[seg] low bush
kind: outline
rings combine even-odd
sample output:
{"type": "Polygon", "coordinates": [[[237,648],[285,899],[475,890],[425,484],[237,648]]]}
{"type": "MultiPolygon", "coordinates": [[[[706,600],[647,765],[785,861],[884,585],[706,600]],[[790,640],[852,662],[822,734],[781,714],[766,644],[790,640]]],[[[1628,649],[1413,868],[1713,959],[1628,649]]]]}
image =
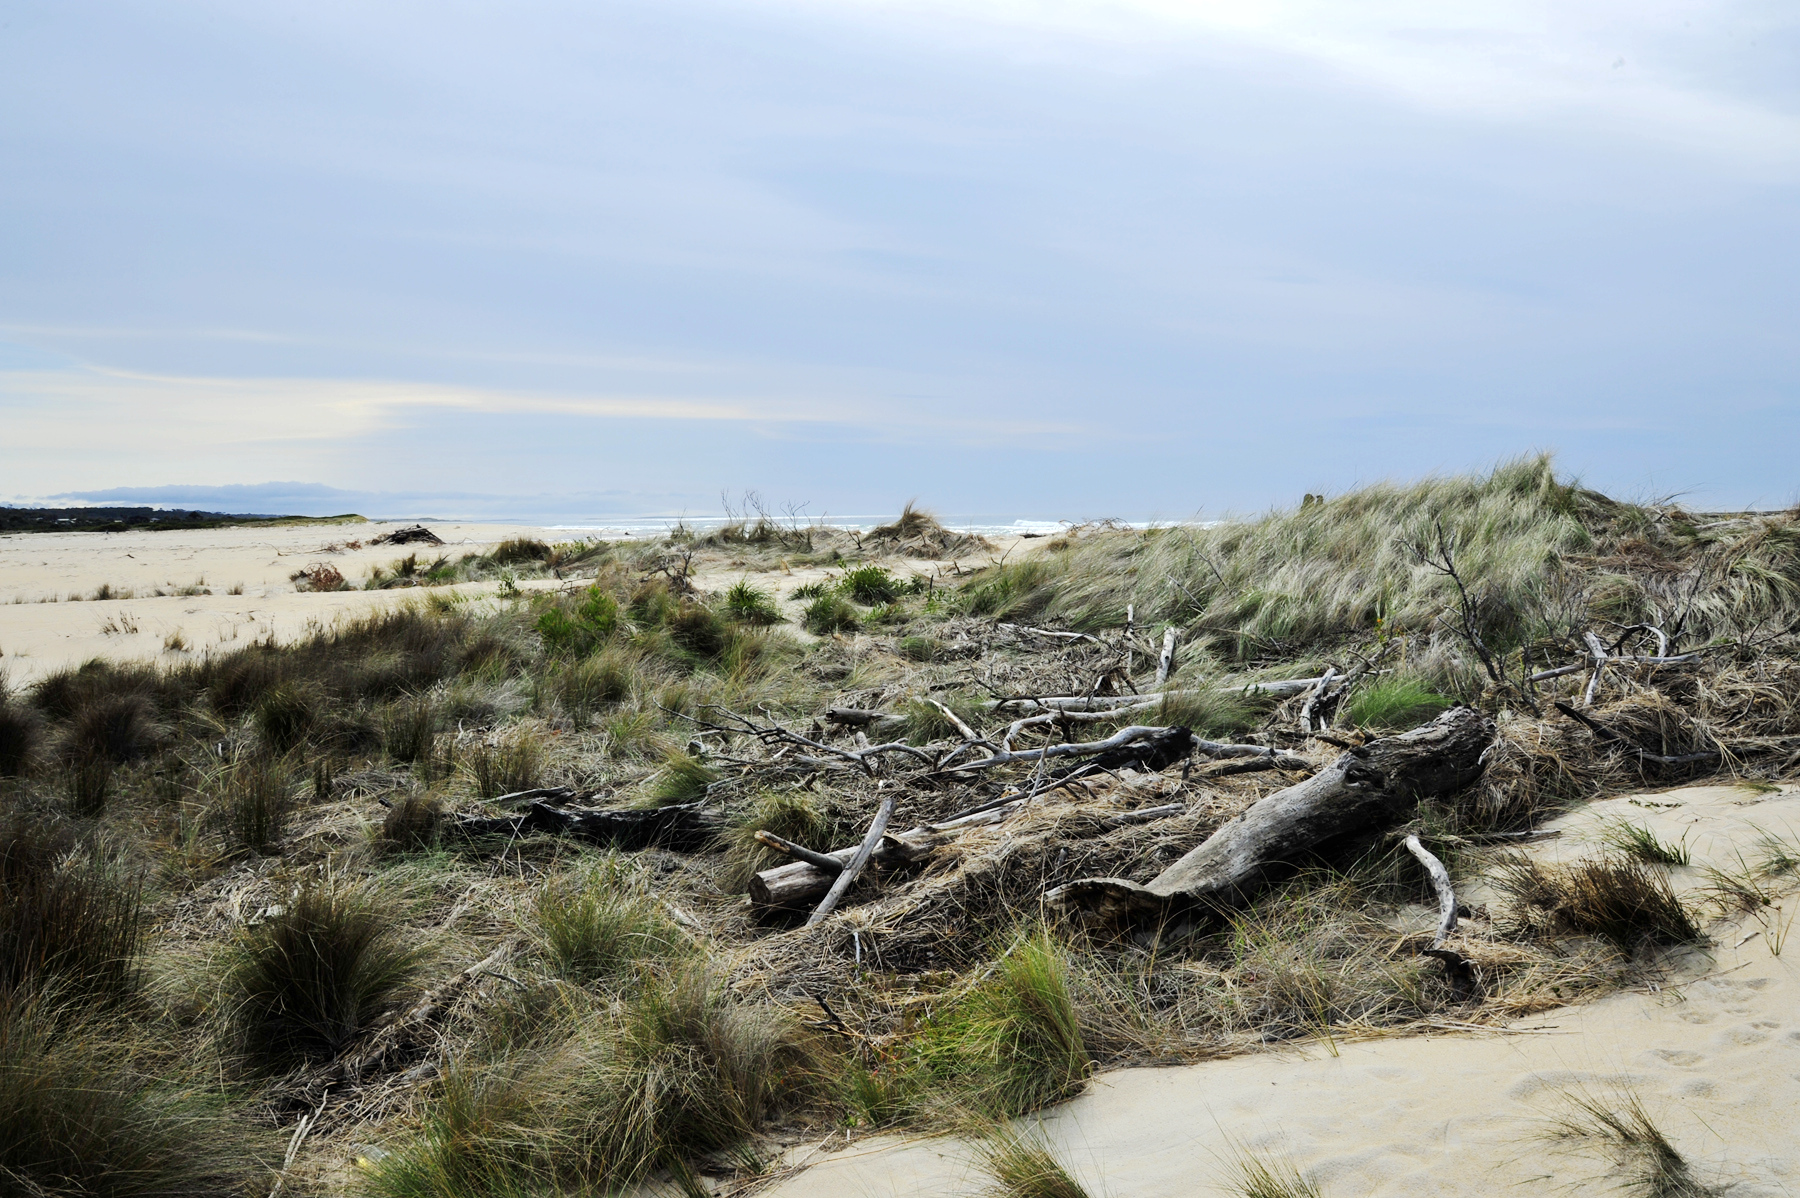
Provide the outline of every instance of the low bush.
{"type": "Polygon", "coordinates": [[[297,893],[284,912],[242,933],[233,947],[225,980],[239,1046],[250,1064],[270,1072],[330,1059],[366,1030],[409,983],[421,960],[421,950],[402,943],[396,926],[368,895],[356,890],[311,886],[297,893]]]}
{"type": "Polygon", "coordinates": [[[488,556],[495,565],[506,566],[533,563],[541,564],[551,556],[551,547],[540,539],[520,537],[501,541],[488,556]]]}

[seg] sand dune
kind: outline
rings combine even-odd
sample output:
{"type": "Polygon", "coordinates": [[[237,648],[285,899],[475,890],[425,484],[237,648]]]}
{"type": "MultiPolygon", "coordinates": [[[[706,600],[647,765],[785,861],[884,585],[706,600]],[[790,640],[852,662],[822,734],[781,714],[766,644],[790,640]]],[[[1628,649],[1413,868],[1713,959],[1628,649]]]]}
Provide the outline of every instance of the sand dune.
{"type": "MultiPolygon", "coordinates": [[[[1085,1095],[1048,1113],[1042,1126],[1092,1193],[1132,1198],[1223,1192],[1236,1144],[1282,1152],[1315,1175],[1327,1196],[1401,1198],[1566,1192],[1602,1175],[1610,1162],[1598,1145],[1552,1145],[1544,1134],[1573,1091],[1608,1099],[1635,1092],[1706,1183],[1730,1183],[1734,1198],[1787,1193],[1800,1176],[1800,948],[1778,956],[1763,925],[1752,918],[1717,925],[1712,948],[1669,961],[1667,981],[1522,1021],[1504,1033],[1474,1032],[1288,1048],[1185,1067],[1120,1071],[1097,1078],[1085,1095]]],[[[1701,885],[1704,866],[1733,866],[1761,832],[1800,832],[1800,790],[1764,795],[1733,787],[1696,787],[1594,804],[1551,825],[1564,835],[1536,849],[1556,857],[1593,849],[1599,821],[1626,813],[1668,838],[1688,837],[1695,864],[1676,871],[1684,889],[1701,885]]],[[[985,1182],[955,1141],[908,1142],[879,1137],[816,1159],[810,1168],[766,1191],[777,1198],[876,1198],[977,1193],[985,1182]]],[[[1773,928],[1796,911],[1791,898],[1766,917],[1773,928]]]]}

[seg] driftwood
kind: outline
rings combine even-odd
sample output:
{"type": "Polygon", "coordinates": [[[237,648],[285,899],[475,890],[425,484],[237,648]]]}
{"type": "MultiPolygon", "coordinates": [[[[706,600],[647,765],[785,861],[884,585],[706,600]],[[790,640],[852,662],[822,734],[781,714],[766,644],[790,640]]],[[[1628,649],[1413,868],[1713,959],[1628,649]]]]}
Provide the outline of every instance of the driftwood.
{"type": "MultiPolygon", "coordinates": [[[[1026,712],[1051,711],[1095,711],[1118,712],[1122,709],[1148,709],[1160,704],[1165,697],[1185,697],[1213,692],[1190,689],[1172,691],[1102,696],[1018,696],[987,701],[983,706],[990,710],[1013,708],[1026,712]]],[[[1310,678],[1248,683],[1223,688],[1219,693],[1243,695],[1253,697],[1286,698],[1303,693],[1317,685],[1320,678],[1310,678]]]]}
{"type": "Polygon", "coordinates": [[[1160,688],[1166,684],[1172,672],[1175,647],[1179,633],[1172,625],[1165,630],[1161,651],[1159,655],[1155,683],[1160,688]]]}
{"type": "Polygon", "coordinates": [[[567,836],[597,844],[631,850],[658,847],[690,852],[706,847],[722,829],[722,816],[700,803],[677,804],[651,809],[601,810],[557,807],[534,799],[522,813],[493,817],[460,815],[453,818],[448,829],[469,837],[518,837],[535,831],[567,836]]]}
{"type": "Polygon", "coordinates": [[[1381,829],[1406,818],[1422,799],[1454,793],[1479,777],[1484,754],[1496,734],[1492,723],[1472,708],[1455,708],[1421,728],[1348,751],[1311,778],[1261,799],[1147,884],[1116,878],[1086,878],[1055,889],[1046,897],[1058,905],[1114,918],[1181,908],[1235,905],[1306,857],[1346,837],[1381,829]]]}
{"type": "Polygon", "coordinates": [[[1435,855],[1425,849],[1416,835],[1407,835],[1403,844],[1428,872],[1439,900],[1440,910],[1440,919],[1432,945],[1432,949],[1440,949],[1457,924],[1457,904],[1452,883],[1444,865],[1435,855]]]}
{"type": "Polygon", "coordinates": [[[883,796],[876,814],[864,839],[835,879],[827,893],[807,922],[806,927],[816,927],[833,911],[859,875],[882,839],[894,811],[896,797],[890,792],[883,796]]]}
{"type": "Polygon", "coordinates": [[[444,541],[434,533],[422,525],[415,524],[372,538],[369,543],[373,545],[402,545],[419,543],[437,545],[444,545],[444,541]]]}

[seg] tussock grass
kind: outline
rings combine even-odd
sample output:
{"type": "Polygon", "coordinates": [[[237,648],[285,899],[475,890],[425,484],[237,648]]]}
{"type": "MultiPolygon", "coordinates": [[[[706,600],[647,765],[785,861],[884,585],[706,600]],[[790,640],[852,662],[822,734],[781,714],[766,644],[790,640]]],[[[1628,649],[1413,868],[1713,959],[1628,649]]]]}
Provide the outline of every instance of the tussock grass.
{"type": "Polygon", "coordinates": [[[1380,680],[1357,691],[1345,705],[1345,715],[1357,726],[1378,731],[1391,731],[1409,729],[1430,721],[1453,705],[1454,700],[1435,691],[1421,678],[1397,677],[1380,680]]]}
{"type": "Polygon", "coordinates": [[[236,847],[255,852],[269,852],[280,840],[296,804],[294,793],[285,768],[279,761],[261,756],[251,756],[234,763],[219,773],[215,785],[217,818],[236,847]]]}
{"type": "Polygon", "coordinates": [[[1610,1100],[1584,1092],[1575,1092],[1567,1097],[1567,1110],[1554,1120],[1548,1134],[1555,1143],[1597,1146],[1613,1157],[1618,1188],[1642,1198],[1709,1198],[1721,1192],[1698,1181],[1687,1161],[1656,1123],[1637,1094],[1629,1091],[1610,1100]]]}
{"type": "Polygon", "coordinates": [[[68,722],[62,746],[64,755],[73,760],[102,757],[117,763],[132,761],[145,756],[155,744],[158,732],[153,722],[154,706],[146,695],[128,692],[97,696],[75,713],[68,722]]]}
{"type": "Polygon", "coordinates": [[[783,622],[783,618],[770,593],[755,586],[746,579],[741,579],[726,592],[724,603],[726,614],[735,620],[754,625],[771,625],[783,622]]]}
{"type": "Polygon", "coordinates": [[[391,704],[384,713],[381,722],[382,745],[386,752],[397,761],[415,763],[429,759],[440,719],[436,704],[426,695],[391,704]]]}
{"type": "Polygon", "coordinates": [[[1316,1181],[1286,1157],[1273,1153],[1257,1151],[1238,1145],[1230,1171],[1228,1192],[1241,1198],[1323,1198],[1323,1192],[1316,1181]]]}
{"type": "Polygon", "coordinates": [[[975,1135],[972,1145],[977,1161],[993,1181],[986,1193],[993,1198],[1089,1198],[1088,1192],[1060,1160],[1040,1127],[1022,1128],[1011,1122],[979,1123],[971,1121],[970,1129],[975,1135]]]}
{"type": "Polygon", "coordinates": [[[816,851],[827,852],[842,846],[833,842],[840,834],[840,822],[824,803],[810,793],[785,791],[760,794],[749,809],[741,814],[724,838],[727,856],[720,883],[731,891],[743,891],[755,874],[791,860],[784,854],[757,841],[756,832],[766,831],[816,851]]]}
{"type": "Polygon", "coordinates": [[[847,568],[838,583],[838,589],[849,598],[865,607],[894,602],[904,592],[904,585],[885,567],[870,563],[847,568]]]}
{"type": "Polygon", "coordinates": [[[628,700],[640,684],[639,663],[629,651],[619,647],[609,647],[592,656],[569,664],[552,677],[550,684],[565,715],[578,726],[585,724],[592,714],[615,706],[628,700]]]}
{"type": "Polygon", "coordinates": [[[1013,940],[990,978],[924,1028],[914,1046],[917,1063],[930,1082],[948,1091],[962,1105],[1009,1118],[1072,1096],[1082,1087],[1092,1065],[1070,989],[1070,968],[1066,952],[1047,929],[1022,930],[1013,940]]]}
{"type": "Polygon", "coordinates": [[[1234,738],[1254,728],[1260,721],[1259,706],[1238,692],[1203,689],[1185,693],[1165,695],[1156,713],[1156,721],[1169,726],[1184,726],[1206,739],[1234,738]]]}
{"type": "Polygon", "coordinates": [[[1620,819],[1606,822],[1600,830],[1599,840],[1628,858],[1655,865],[1685,866],[1691,864],[1691,853],[1685,838],[1674,844],[1662,840],[1648,827],[1620,819]]]}
{"type": "Polygon", "coordinates": [[[112,795],[115,769],[112,761],[104,755],[95,755],[72,760],[63,768],[68,812],[78,817],[87,818],[97,817],[103,813],[112,795]]]}
{"type": "Polygon", "coordinates": [[[383,843],[400,851],[422,850],[436,847],[442,835],[444,816],[442,804],[430,794],[410,792],[393,801],[383,819],[380,836],[383,843]]]}
{"type": "Polygon", "coordinates": [[[17,777],[28,773],[36,760],[43,738],[42,720],[34,711],[0,694],[0,777],[17,777]]]}
{"type": "Polygon", "coordinates": [[[73,999],[118,1000],[134,991],[139,980],[138,959],[143,933],[143,898],[139,881],[103,860],[92,844],[83,844],[67,826],[15,812],[0,819],[0,1003],[51,985],[73,999]]]}
{"type": "Polygon", "coordinates": [[[822,636],[834,633],[855,631],[860,625],[860,618],[854,606],[839,594],[833,592],[819,595],[810,602],[803,613],[803,626],[810,632],[822,636]]]}
{"type": "Polygon", "coordinates": [[[656,805],[692,802],[705,797],[708,787],[719,779],[719,774],[701,759],[677,750],[664,754],[661,770],[656,776],[648,791],[648,798],[656,805]]]}
{"type": "Polygon", "coordinates": [[[675,959],[691,952],[694,945],[653,900],[631,892],[620,879],[617,865],[602,865],[577,878],[541,888],[535,901],[532,934],[555,976],[577,985],[617,984],[626,978],[638,962],[675,959]]]}
{"type": "Polygon", "coordinates": [[[422,950],[403,943],[393,922],[369,894],[353,888],[312,885],[293,896],[283,913],[241,933],[230,953],[224,981],[239,1046],[249,1064],[271,1072],[327,1060],[348,1045],[397,999],[422,962],[422,950]]]}
{"type": "Polygon", "coordinates": [[[262,1149],[280,1153],[245,1120],[226,1110],[218,1099],[178,1080],[158,1082],[130,1059],[129,1046],[112,1027],[98,1023],[58,995],[37,994],[0,999],[0,1190],[27,1198],[240,1198],[253,1183],[267,1184],[262,1149]]]}
{"type": "Polygon", "coordinates": [[[648,974],[640,991],[611,1012],[568,1002],[532,1027],[508,1029],[484,1061],[469,1060],[454,1073],[426,1114],[423,1134],[380,1163],[369,1179],[369,1190],[383,1198],[458,1198],[564,1190],[607,1192],[632,1185],[659,1167],[684,1176],[691,1158],[736,1148],[772,1117],[824,1101],[831,1091],[836,1061],[818,1039],[782,1008],[733,1000],[714,976],[698,968],[648,974]]]}
{"type": "Polygon", "coordinates": [[[320,721],[318,697],[305,687],[283,683],[273,687],[262,695],[255,707],[255,721],[260,738],[273,753],[285,753],[305,743],[314,732],[320,721]]]}
{"type": "Polygon", "coordinates": [[[1641,861],[1623,857],[1590,858],[1563,865],[1544,863],[1522,853],[1504,857],[1494,875],[1495,886],[1512,904],[1511,920],[1521,928],[1564,931],[1604,938],[1628,953],[1646,945],[1669,945],[1698,942],[1705,936],[1694,915],[1675,893],[1665,872],[1641,861]]]}
{"type": "Polygon", "coordinates": [[[533,733],[521,730],[499,744],[478,746],[468,757],[466,763],[478,796],[490,799],[536,786],[543,767],[544,750],[542,740],[533,733]]]}

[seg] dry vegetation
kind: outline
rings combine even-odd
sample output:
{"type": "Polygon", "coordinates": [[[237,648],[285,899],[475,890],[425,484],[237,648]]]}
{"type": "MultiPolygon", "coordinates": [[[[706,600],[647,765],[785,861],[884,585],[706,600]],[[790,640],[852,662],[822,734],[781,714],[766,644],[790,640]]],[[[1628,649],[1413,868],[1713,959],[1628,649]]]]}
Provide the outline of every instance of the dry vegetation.
{"type": "MultiPolygon", "coordinates": [[[[1500,851],[1551,812],[1591,797],[1714,775],[1786,778],[1799,758],[1800,522],[1790,516],[1714,517],[1618,503],[1559,481],[1543,460],[1480,476],[1380,487],[1213,529],[1073,529],[1025,557],[920,583],[873,559],[980,551],[917,511],[862,537],[761,513],[713,533],[638,545],[509,543],[481,560],[401,559],[374,586],[494,578],[497,594],[422,601],[284,646],[261,644],[164,669],[93,662],[5,696],[0,716],[0,1180],[32,1195],[245,1194],[517,1195],[600,1192],[653,1174],[691,1194],[756,1185],[783,1144],[888,1126],[952,1129],[1074,1095],[1096,1069],[1509,1018],[1597,993],[1655,965],[1658,946],[1703,937],[1705,917],[1671,892],[1656,845],[1622,832],[1612,853],[1555,870],[1500,851]],[[1426,875],[1390,836],[1337,845],[1243,906],[1174,924],[1114,930],[1062,922],[1043,893],[1084,875],[1147,880],[1249,805],[1366,738],[1421,723],[1455,702],[1486,708],[1501,730],[1479,783],[1407,824],[1460,875],[1497,872],[1509,901],[1468,916],[1455,939],[1474,984],[1429,959],[1434,898],[1426,875]],[[1166,627],[1178,634],[1168,694],[1130,708],[1047,719],[1004,738],[1015,749],[1100,738],[1134,721],[1263,746],[1281,755],[1059,774],[1031,760],[975,771],[959,723],[1000,746],[1013,698],[1150,692],[1166,627]],[[882,859],[819,926],[751,907],[744,890],[784,857],[759,831],[823,853],[857,843],[882,798],[898,794],[894,830],[930,823],[1050,780],[1064,783],[909,860],[882,859]],[[632,811],[696,805],[717,832],[699,851],[617,851],[554,835],[465,836],[457,814],[505,815],[501,795],[554,788],[549,804],[632,811]],[[780,620],[781,563],[833,566],[798,631],[780,620]],[[727,593],[693,592],[700,565],[744,572],[727,593]],[[1588,702],[1587,679],[1591,632],[1615,655],[1588,702]],[[1252,684],[1323,675],[1339,680],[1296,695],[1252,684]],[[554,593],[510,586],[527,574],[565,580],[554,593]],[[874,713],[862,724],[826,721],[832,707],[874,713]]],[[[1002,1192],[1076,1195],[1082,1187],[1033,1140],[999,1138],[982,1150],[1002,1192]]],[[[1283,1165],[1245,1167],[1242,1193],[1314,1193],[1283,1165]]],[[[1793,867],[1794,850],[1775,846],[1747,887],[1793,867]]]]}

